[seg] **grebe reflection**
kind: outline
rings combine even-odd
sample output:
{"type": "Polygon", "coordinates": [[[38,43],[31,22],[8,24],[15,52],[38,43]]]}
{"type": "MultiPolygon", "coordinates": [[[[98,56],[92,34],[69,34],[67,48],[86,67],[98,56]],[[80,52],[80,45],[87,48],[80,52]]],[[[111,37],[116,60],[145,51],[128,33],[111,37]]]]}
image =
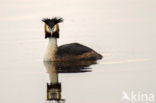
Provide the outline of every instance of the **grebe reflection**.
{"type": "Polygon", "coordinates": [[[96,61],[82,61],[70,63],[68,62],[64,63],[66,62],[52,62],[44,61],[44,65],[46,69],[48,74],[49,74],[49,77],[50,83],[47,83],[47,100],[50,101],[58,103],[65,103],[65,99],[62,99],[61,93],[62,91],[61,86],[61,82],[59,82],[59,75],[57,74],[62,73],[79,73],[90,72],[91,70],[92,69],[88,67],[91,66],[89,65],[96,64],[96,61]]]}
{"type": "Polygon", "coordinates": [[[50,101],[55,101],[57,103],[64,103],[65,101],[65,99],[62,99],[61,94],[61,84],[58,79],[58,75],[56,66],[56,62],[44,62],[44,64],[48,74],[49,74],[50,83],[47,83],[47,100],[50,101]]]}

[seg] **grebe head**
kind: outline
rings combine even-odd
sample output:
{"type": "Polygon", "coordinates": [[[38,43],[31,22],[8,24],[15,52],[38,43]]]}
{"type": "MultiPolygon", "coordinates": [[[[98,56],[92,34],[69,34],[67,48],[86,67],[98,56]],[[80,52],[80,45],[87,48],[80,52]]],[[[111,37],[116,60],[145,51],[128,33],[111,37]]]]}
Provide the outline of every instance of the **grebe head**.
{"type": "Polygon", "coordinates": [[[45,24],[45,38],[56,37],[54,38],[59,38],[59,27],[58,23],[64,22],[63,21],[63,19],[61,18],[57,18],[55,17],[51,19],[47,18],[45,18],[42,20],[45,24]]]}

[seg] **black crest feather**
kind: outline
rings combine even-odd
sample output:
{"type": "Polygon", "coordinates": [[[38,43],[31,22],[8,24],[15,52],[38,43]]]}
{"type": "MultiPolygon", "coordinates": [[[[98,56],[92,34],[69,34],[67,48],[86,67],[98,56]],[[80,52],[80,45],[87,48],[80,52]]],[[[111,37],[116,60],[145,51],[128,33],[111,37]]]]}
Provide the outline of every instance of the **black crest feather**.
{"type": "Polygon", "coordinates": [[[51,23],[55,23],[55,24],[63,22],[63,20],[64,19],[55,17],[51,19],[49,18],[45,18],[41,20],[47,24],[51,23]]]}

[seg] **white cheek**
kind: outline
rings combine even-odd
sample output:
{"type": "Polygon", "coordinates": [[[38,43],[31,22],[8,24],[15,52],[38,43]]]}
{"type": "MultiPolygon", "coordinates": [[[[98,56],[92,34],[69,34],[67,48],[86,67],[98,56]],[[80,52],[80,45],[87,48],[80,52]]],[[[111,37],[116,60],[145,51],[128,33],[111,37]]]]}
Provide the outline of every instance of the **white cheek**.
{"type": "Polygon", "coordinates": [[[48,31],[50,34],[50,30],[48,26],[46,26],[47,33],[48,31]]]}
{"type": "Polygon", "coordinates": [[[56,32],[56,26],[55,24],[53,31],[56,32]]]}

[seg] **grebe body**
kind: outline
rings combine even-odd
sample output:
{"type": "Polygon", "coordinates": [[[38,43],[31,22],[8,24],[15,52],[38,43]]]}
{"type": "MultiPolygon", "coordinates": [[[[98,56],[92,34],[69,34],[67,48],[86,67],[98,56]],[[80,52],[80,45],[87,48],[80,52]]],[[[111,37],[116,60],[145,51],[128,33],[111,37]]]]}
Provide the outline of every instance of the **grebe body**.
{"type": "Polygon", "coordinates": [[[51,19],[44,19],[41,21],[45,22],[45,38],[49,38],[49,42],[44,56],[44,61],[70,61],[87,60],[95,60],[102,59],[102,55],[101,55],[92,49],[86,46],[82,45],[78,43],[72,43],[63,45],[58,47],[57,44],[57,40],[59,37],[59,27],[58,23],[62,22],[63,20],[60,18],[55,18],[51,19]]]}
{"type": "Polygon", "coordinates": [[[101,59],[102,57],[102,56],[90,48],[85,46],[78,43],[69,43],[71,44],[66,44],[59,47],[58,46],[58,50],[56,54],[57,57],[64,61],[77,60],[94,60],[101,59]]]}

